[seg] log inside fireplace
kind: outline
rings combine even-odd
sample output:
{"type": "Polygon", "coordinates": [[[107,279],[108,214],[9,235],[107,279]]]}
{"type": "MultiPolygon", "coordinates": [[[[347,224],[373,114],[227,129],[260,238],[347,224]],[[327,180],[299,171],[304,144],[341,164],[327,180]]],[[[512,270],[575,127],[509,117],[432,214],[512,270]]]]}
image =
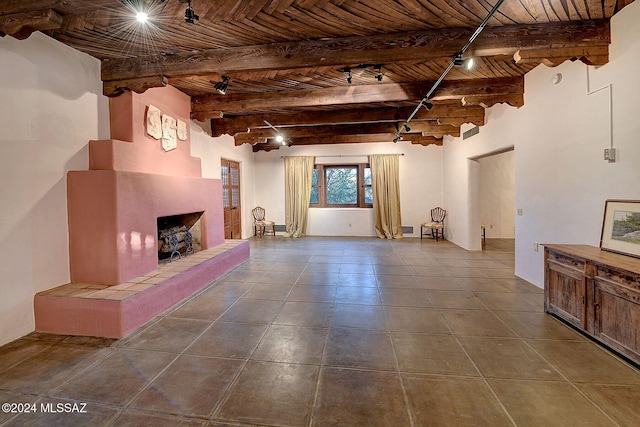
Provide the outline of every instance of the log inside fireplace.
{"type": "Polygon", "coordinates": [[[201,229],[200,218],[204,212],[194,212],[190,213],[167,216],[157,218],[158,242],[158,258],[159,264],[173,261],[179,258],[187,256],[195,252],[202,250],[201,235],[201,229]]]}

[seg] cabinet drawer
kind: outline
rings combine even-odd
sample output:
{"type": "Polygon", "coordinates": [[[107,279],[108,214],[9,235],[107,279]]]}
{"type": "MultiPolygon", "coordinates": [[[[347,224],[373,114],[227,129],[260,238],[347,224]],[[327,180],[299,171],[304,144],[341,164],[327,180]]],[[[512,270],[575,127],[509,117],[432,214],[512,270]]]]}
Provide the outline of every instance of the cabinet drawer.
{"type": "Polygon", "coordinates": [[[618,282],[600,277],[596,277],[594,280],[595,288],[596,292],[603,291],[607,293],[623,299],[635,304],[640,304],[640,290],[631,287],[621,286],[618,282]]]}
{"type": "Polygon", "coordinates": [[[640,292],[640,275],[635,274],[628,272],[620,271],[602,266],[598,266],[595,274],[597,279],[600,279],[610,283],[640,292]]]}
{"type": "Polygon", "coordinates": [[[558,273],[562,275],[568,276],[577,280],[581,280],[585,275],[584,266],[584,262],[581,269],[572,264],[561,263],[556,260],[548,258],[547,261],[547,265],[550,270],[558,273]]]}
{"type": "Polygon", "coordinates": [[[585,270],[586,261],[583,259],[574,257],[561,253],[552,251],[548,251],[547,260],[549,263],[553,263],[555,265],[563,265],[581,272],[584,272],[585,270]]]}

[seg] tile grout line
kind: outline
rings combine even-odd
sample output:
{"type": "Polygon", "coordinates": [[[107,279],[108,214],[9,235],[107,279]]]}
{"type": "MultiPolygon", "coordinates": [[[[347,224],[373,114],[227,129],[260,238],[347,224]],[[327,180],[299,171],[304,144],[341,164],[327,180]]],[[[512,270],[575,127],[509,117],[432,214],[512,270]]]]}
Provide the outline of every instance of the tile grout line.
{"type": "MultiPolygon", "coordinates": [[[[486,307],[486,308],[493,316],[516,336],[518,340],[530,349],[551,367],[553,368],[560,377],[582,396],[599,410],[602,414],[616,425],[620,425],[595,402],[583,392],[554,364],[546,358],[532,346],[528,343],[526,339],[519,334],[498,316],[493,309],[488,306],[481,300],[479,302],[486,307]]],[[[493,388],[489,384],[488,385],[494,394],[493,388]]],[[[532,381],[541,381],[539,380],[529,380],[532,381]]],[[[514,380],[510,378],[507,380],[514,380]]]]}
{"type": "MultiPolygon", "coordinates": [[[[395,369],[399,380],[407,415],[409,419],[410,427],[416,427],[416,416],[412,408],[408,395],[404,379],[400,368],[400,364],[394,339],[392,333],[391,321],[387,311],[387,307],[382,299],[382,295],[380,290],[379,283],[377,283],[378,292],[382,306],[383,312],[387,326],[387,331],[390,342],[394,360],[395,369]]],[[[411,277],[415,278],[412,273],[411,277]]],[[[376,275],[376,283],[378,279],[376,275]]]]}
{"type": "MultiPolygon", "coordinates": [[[[331,306],[331,313],[327,322],[327,331],[324,340],[320,362],[318,366],[318,371],[316,381],[308,415],[309,420],[307,424],[308,427],[312,427],[315,418],[317,405],[321,386],[322,375],[326,360],[326,355],[328,344],[331,333],[333,321],[333,316],[335,309],[335,304],[337,293],[337,283],[335,284],[336,290],[333,295],[331,306]]],[[[340,273],[338,269],[338,278],[340,273]]],[[[310,262],[306,265],[308,266],[310,262]]]]}
{"type": "Polygon", "coordinates": [[[495,391],[491,386],[488,381],[483,374],[476,363],[470,355],[460,340],[461,339],[457,336],[447,321],[442,312],[442,308],[434,307],[439,316],[441,320],[446,326],[449,331],[468,359],[473,366],[482,381],[489,390],[492,395],[504,412],[504,413],[515,427],[518,425],[515,420],[495,391]]]}
{"type": "MultiPolygon", "coordinates": [[[[180,352],[156,375],[152,378],[148,380],[146,384],[125,403],[121,408],[128,410],[132,409],[143,412],[158,412],[156,411],[147,411],[143,409],[129,407],[140,395],[150,388],[154,381],[156,381],[159,377],[170,369],[181,356],[185,355],[185,352],[201,337],[228,311],[235,306],[242,296],[255,286],[256,282],[251,286],[241,295],[237,297],[235,302],[226,309],[214,320],[180,352]]],[[[160,316],[156,322],[148,326],[151,327],[162,319],[171,318],[170,314],[202,294],[205,291],[220,284],[221,280],[219,278],[212,282],[183,304],[179,304],[169,309],[160,316]]],[[[143,334],[148,328],[144,328],[132,337],[143,334]]],[[[133,348],[134,350],[149,351],[156,351],[148,349],[137,349],[133,348]]],[[[175,417],[176,414],[170,413],[166,413],[175,417]]],[[[128,349],[122,345],[121,349],[128,349]]],[[[211,412],[206,419],[210,419],[211,412]]],[[[164,352],[166,353],[173,354],[172,352],[164,352]]],[[[227,276],[230,272],[224,275],[227,276]]],[[[203,320],[201,319],[193,319],[196,320],[203,320]]]]}
{"type": "MultiPolygon", "coordinates": [[[[271,328],[275,319],[281,311],[296,282],[294,283],[284,299],[283,299],[278,311],[267,325],[267,326],[253,348],[249,353],[236,373],[229,382],[225,388],[219,400],[210,411],[207,418],[212,421],[217,418],[220,411],[229,399],[233,388],[237,383],[242,374],[251,360],[257,349],[260,345],[271,328]]],[[[259,279],[255,284],[240,296],[237,299],[236,303],[256,285],[259,283],[259,279]]],[[[228,420],[231,422],[238,422],[235,420],[228,420]]],[[[300,272],[296,281],[298,280],[301,273],[300,272]]],[[[225,310],[226,313],[229,310],[225,310]]]]}
{"type": "MultiPolygon", "coordinates": [[[[517,336],[519,340],[536,354],[550,366],[555,370],[558,375],[583,397],[595,407],[607,418],[615,425],[618,426],[620,425],[598,404],[585,393],[572,381],[553,363],[545,357],[539,351],[529,344],[525,338],[520,336],[516,331],[509,327],[500,317],[496,315],[492,309],[488,308],[491,313],[508,328],[517,336]]],[[[528,338],[534,340],[534,338],[528,338]]]]}

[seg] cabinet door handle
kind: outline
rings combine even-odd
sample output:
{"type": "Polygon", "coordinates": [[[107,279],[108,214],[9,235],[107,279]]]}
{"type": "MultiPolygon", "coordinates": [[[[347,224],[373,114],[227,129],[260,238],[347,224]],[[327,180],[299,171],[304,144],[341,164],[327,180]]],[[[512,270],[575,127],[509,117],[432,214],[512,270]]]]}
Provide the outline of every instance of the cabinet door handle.
{"type": "Polygon", "coordinates": [[[594,303],[594,309],[597,311],[599,309],[599,305],[598,303],[594,303]]]}
{"type": "Polygon", "coordinates": [[[585,297],[584,294],[581,298],[582,304],[585,304],[585,297]]]}

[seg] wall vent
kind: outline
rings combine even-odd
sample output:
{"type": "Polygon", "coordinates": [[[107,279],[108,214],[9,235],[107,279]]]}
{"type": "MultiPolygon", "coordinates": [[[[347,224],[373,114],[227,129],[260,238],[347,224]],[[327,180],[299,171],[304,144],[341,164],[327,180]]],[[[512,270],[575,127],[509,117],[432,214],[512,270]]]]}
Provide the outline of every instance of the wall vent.
{"type": "Polygon", "coordinates": [[[463,133],[463,140],[465,140],[479,133],[479,126],[474,126],[474,127],[468,130],[463,133]]]}

